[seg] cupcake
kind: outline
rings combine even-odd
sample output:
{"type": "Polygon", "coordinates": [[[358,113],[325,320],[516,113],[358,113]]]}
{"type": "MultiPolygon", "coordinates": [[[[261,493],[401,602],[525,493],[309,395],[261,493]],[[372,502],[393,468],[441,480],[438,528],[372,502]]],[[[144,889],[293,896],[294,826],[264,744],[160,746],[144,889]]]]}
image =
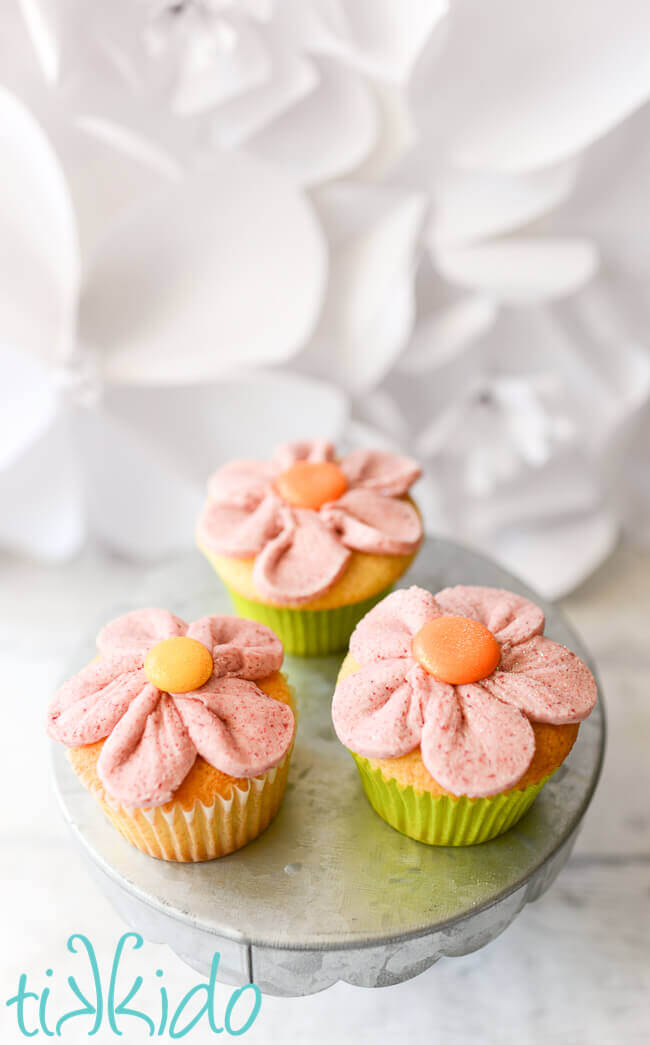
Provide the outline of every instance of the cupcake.
{"type": "Polygon", "coordinates": [[[395,829],[419,841],[437,845],[467,845],[487,841],[505,832],[523,816],[547,781],[567,757],[577,737],[579,724],[593,709],[597,695],[595,680],[584,662],[565,647],[543,636],[544,614],[534,603],[511,592],[483,587],[459,586],[444,589],[434,596],[419,587],[396,591],[371,610],[355,629],[337,681],[332,710],[335,732],[354,757],[367,796],[375,811],[395,829]]]}
{"type": "Polygon", "coordinates": [[[66,746],[72,768],[121,834],[136,847],[154,857],[175,861],[196,862],[224,856],[259,836],[277,813],[285,790],[295,729],[292,691],[281,671],[284,650],[278,638],[266,626],[227,615],[204,617],[190,625],[162,608],[133,611],[107,624],[97,636],[98,657],[58,689],[47,714],[48,735],[66,746]]]}
{"type": "Polygon", "coordinates": [[[280,445],[268,462],[253,460],[234,461],[219,469],[209,480],[208,498],[197,525],[197,543],[227,588],[237,613],[269,625],[281,638],[288,652],[305,655],[325,654],[345,649],[354,626],[392,587],[410,565],[422,539],[422,521],[407,492],[421,473],[417,463],[408,458],[383,451],[359,450],[337,459],[332,444],[316,440],[280,445]]]}

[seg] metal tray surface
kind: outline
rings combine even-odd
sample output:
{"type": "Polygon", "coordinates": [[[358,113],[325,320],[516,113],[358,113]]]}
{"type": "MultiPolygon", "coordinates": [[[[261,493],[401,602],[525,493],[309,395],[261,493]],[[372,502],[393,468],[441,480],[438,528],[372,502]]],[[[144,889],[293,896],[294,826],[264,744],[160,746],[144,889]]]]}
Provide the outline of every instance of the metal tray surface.
{"type": "MultiPolygon", "coordinates": [[[[483,946],[506,928],[523,906],[546,890],[568,858],[600,773],[605,735],[602,692],[596,710],[582,726],[574,750],[520,823],[499,839],[471,848],[430,847],[398,834],[374,813],[364,796],[353,760],[333,735],[329,707],[341,656],[313,659],[286,657],[285,668],[296,691],[299,710],[298,733],[286,797],[278,816],[263,835],[242,850],[213,862],[191,865],[157,861],[136,850],[121,838],[77,779],[60,745],[53,745],[54,778],[63,811],[104,892],[127,922],[151,941],[164,942],[192,966],[207,976],[214,951],[220,951],[220,978],[229,984],[257,983],[267,994],[298,995],[316,992],[340,980],[364,986],[391,985],[419,974],[441,957],[462,955],[483,946]]],[[[491,561],[450,541],[428,539],[402,585],[416,583],[434,592],[449,584],[468,583],[505,587],[526,595],[543,606],[547,615],[546,634],[591,660],[561,612],[491,561]]],[[[230,612],[227,594],[196,559],[189,559],[146,595],[148,605],[160,604],[191,620],[209,612],[230,612]]],[[[94,655],[94,634],[79,653],[74,671],[94,655]]]]}

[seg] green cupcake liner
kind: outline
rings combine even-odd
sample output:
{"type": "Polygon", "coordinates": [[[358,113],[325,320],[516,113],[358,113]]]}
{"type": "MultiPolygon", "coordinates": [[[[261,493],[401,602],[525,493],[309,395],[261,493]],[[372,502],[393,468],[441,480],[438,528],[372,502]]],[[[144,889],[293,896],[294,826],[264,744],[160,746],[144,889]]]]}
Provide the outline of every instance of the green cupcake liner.
{"type": "Polygon", "coordinates": [[[282,641],[287,653],[302,656],[317,656],[331,654],[346,649],[351,633],[365,614],[390,592],[392,586],[365,600],[332,609],[314,611],[271,606],[245,598],[229,587],[227,588],[236,613],[240,616],[258,621],[270,627],[282,641]]]}
{"type": "Polygon", "coordinates": [[[473,845],[488,841],[507,831],[523,817],[545,784],[553,774],[549,774],[538,783],[521,790],[511,790],[494,796],[481,798],[435,796],[428,792],[415,791],[412,786],[402,787],[393,779],[387,779],[379,768],[373,768],[367,759],[351,752],[358,768],[366,795],[374,810],[391,826],[405,835],[430,845],[453,846],[473,845]]]}

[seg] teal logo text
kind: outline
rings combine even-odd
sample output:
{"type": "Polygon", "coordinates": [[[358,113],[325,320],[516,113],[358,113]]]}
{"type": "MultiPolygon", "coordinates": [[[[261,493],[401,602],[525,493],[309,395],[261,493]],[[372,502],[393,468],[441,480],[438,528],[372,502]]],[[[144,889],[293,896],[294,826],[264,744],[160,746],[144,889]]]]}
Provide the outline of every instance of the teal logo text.
{"type": "Polygon", "coordinates": [[[163,970],[155,969],[155,1003],[151,1003],[152,991],[143,992],[144,976],[136,975],[118,989],[118,976],[126,947],[135,952],[143,946],[143,938],[135,932],[127,932],[118,939],[107,979],[102,978],[94,948],[89,938],[81,933],[71,935],[67,942],[68,951],[79,957],[80,969],[78,976],[68,975],[65,988],[57,984],[51,967],[45,970],[46,986],[38,985],[29,981],[25,972],[20,976],[16,992],[5,1002],[15,1013],[18,1028],[24,1037],[65,1037],[68,1026],[86,1024],[88,1037],[97,1035],[102,1030],[121,1038],[136,1022],[147,1028],[148,1037],[184,1038],[196,1028],[203,1032],[202,1043],[207,1031],[217,1035],[242,1036],[253,1026],[261,1009],[261,993],[256,984],[247,984],[233,991],[219,1013],[215,992],[220,955],[215,951],[208,980],[197,984],[178,1000],[171,999],[163,982],[163,970]]]}

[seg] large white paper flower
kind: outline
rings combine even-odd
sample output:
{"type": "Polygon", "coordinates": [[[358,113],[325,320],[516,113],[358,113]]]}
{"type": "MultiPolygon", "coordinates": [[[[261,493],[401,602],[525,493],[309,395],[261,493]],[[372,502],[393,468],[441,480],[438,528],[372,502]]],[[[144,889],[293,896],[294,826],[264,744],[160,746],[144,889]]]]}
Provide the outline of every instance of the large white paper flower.
{"type": "Polygon", "coordinates": [[[430,34],[448,7],[442,0],[411,0],[406,17],[394,0],[141,0],[95,0],[91,18],[84,0],[23,0],[23,11],[42,66],[51,83],[63,83],[73,75],[93,83],[92,66],[99,62],[106,81],[87,98],[87,114],[99,131],[125,124],[161,134],[169,148],[186,146],[188,132],[198,147],[243,148],[283,168],[297,183],[312,184],[356,168],[376,148],[381,134],[380,117],[381,97],[373,82],[403,84],[430,34]],[[129,114],[115,86],[117,79],[129,88],[134,107],[129,114]]]}
{"type": "Polygon", "coordinates": [[[48,556],[66,555],[79,546],[87,517],[110,543],[135,554],[158,554],[185,542],[202,493],[202,479],[218,460],[248,440],[252,451],[291,428],[297,437],[315,416],[323,435],[338,436],[345,408],[340,392],[307,378],[269,373],[241,378],[242,367],[264,367],[289,359],[309,333],[321,304],[326,256],[319,228],[306,201],[274,169],[242,154],[224,154],[199,170],[170,181],[158,178],[149,199],[121,217],[83,265],[73,205],[61,164],[40,128],[22,104],[2,88],[0,92],[0,136],[4,171],[0,196],[0,351],[9,381],[3,383],[0,488],[3,505],[0,534],[3,543],[48,556]],[[170,396],[165,389],[172,383],[188,387],[170,396]],[[252,425],[264,416],[264,432],[252,425]]]}

